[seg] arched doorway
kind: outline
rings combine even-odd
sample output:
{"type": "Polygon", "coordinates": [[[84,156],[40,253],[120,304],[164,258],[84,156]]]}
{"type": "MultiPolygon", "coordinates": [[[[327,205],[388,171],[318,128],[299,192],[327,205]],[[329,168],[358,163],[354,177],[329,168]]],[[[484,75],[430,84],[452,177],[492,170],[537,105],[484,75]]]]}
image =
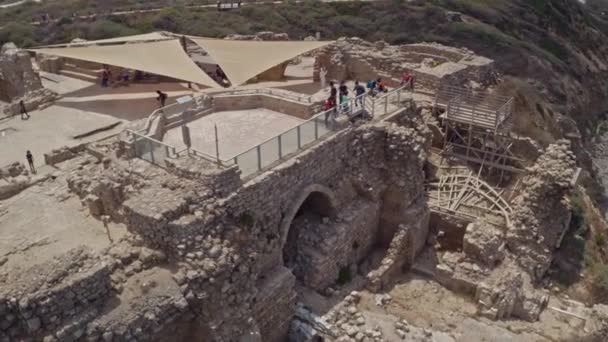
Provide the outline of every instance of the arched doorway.
{"type": "Polygon", "coordinates": [[[308,255],[315,246],[314,237],[314,232],[323,221],[324,218],[332,218],[335,214],[335,199],[331,190],[320,185],[313,185],[303,190],[300,195],[291,205],[285,217],[281,228],[283,241],[282,248],[282,253],[284,265],[288,268],[292,270],[297,279],[301,280],[307,268],[308,255]]]}

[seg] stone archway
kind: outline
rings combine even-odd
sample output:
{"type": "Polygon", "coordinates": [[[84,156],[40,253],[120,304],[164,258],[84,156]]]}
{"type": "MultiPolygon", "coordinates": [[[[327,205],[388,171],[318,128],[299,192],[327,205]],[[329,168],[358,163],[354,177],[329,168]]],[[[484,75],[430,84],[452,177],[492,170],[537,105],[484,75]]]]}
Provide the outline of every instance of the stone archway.
{"type": "Polygon", "coordinates": [[[319,224],[325,216],[331,218],[336,214],[336,201],[335,196],[330,188],[317,184],[313,184],[303,189],[300,194],[290,205],[280,226],[281,238],[281,247],[284,265],[292,270],[297,278],[301,271],[296,270],[295,265],[298,259],[299,247],[302,242],[302,235],[307,224],[319,224]]]}

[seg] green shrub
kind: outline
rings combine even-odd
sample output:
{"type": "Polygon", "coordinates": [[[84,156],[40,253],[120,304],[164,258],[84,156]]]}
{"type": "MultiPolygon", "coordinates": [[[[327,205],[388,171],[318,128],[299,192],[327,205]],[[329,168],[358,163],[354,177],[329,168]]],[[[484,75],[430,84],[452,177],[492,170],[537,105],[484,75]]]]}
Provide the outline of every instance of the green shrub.
{"type": "Polygon", "coordinates": [[[592,285],[596,296],[600,298],[604,298],[608,297],[608,265],[601,263],[596,263],[592,268],[592,281],[593,281],[592,285]]]}
{"type": "Polygon", "coordinates": [[[571,209],[572,218],[571,219],[569,228],[576,232],[576,235],[583,235],[586,231],[587,227],[584,208],[584,204],[582,199],[578,193],[576,193],[570,197],[571,209]]]}
{"type": "Polygon", "coordinates": [[[348,283],[352,280],[352,276],[351,271],[349,266],[345,266],[341,268],[340,268],[338,276],[337,283],[339,285],[344,285],[348,283]]]}
{"type": "Polygon", "coordinates": [[[250,228],[254,226],[255,222],[255,218],[254,214],[249,211],[244,211],[246,212],[241,213],[239,217],[239,221],[242,226],[250,228]]]}
{"type": "Polygon", "coordinates": [[[595,242],[599,247],[604,246],[606,242],[606,240],[605,236],[600,232],[595,235],[595,242]]]}

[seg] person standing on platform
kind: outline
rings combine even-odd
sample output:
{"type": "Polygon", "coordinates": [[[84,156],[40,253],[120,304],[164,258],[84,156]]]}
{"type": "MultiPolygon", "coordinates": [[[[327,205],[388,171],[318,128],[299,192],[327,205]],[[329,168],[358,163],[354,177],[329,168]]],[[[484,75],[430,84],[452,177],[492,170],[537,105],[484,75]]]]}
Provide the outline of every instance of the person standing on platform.
{"type": "Polygon", "coordinates": [[[361,105],[362,107],[363,105],[363,96],[361,95],[365,94],[365,88],[360,84],[358,80],[356,80],[355,83],[353,90],[355,94],[355,106],[361,105]]]}
{"type": "Polygon", "coordinates": [[[330,88],[330,100],[331,98],[334,104],[338,103],[337,93],[338,93],[334,83],[335,82],[331,81],[329,82],[330,88]]]}

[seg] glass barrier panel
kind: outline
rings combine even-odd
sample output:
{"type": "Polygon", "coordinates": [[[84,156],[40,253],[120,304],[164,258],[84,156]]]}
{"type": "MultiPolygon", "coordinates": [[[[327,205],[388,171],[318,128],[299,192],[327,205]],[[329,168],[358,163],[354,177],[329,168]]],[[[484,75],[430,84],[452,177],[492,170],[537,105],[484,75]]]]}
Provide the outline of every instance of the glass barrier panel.
{"type": "Polygon", "coordinates": [[[282,156],[285,156],[295,152],[298,150],[297,133],[297,128],[294,128],[282,134],[281,135],[281,152],[282,156]]]}
{"type": "Polygon", "coordinates": [[[163,164],[165,159],[169,157],[167,154],[167,150],[165,145],[152,141],[151,142],[152,150],[154,161],[157,164],[163,164]]]}
{"type": "Polygon", "coordinates": [[[315,121],[311,120],[300,125],[300,146],[302,147],[316,140],[315,129],[315,121]]]}
{"type": "Polygon", "coordinates": [[[261,161],[261,167],[264,168],[275,162],[279,159],[279,146],[278,137],[276,137],[260,145],[261,161]]]}
{"type": "Polygon", "coordinates": [[[243,177],[247,176],[254,173],[258,171],[258,160],[257,149],[254,148],[237,156],[237,163],[241,171],[243,177]]]}
{"type": "Polygon", "coordinates": [[[136,155],[140,158],[150,162],[154,162],[152,152],[152,145],[150,140],[145,138],[146,137],[137,137],[137,140],[134,142],[135,146],[136,155]]]}
{"type": "Polygon", "coordinates": [[[323,115],[317,116],[312,120],[316,122],[317,132],[317,138],[320,138],[331,132],[331,128],[332,122],[330,117],[329,119],[329,116],[327,121],[325,121],[325,114],[321,114],[323,115]]]}

